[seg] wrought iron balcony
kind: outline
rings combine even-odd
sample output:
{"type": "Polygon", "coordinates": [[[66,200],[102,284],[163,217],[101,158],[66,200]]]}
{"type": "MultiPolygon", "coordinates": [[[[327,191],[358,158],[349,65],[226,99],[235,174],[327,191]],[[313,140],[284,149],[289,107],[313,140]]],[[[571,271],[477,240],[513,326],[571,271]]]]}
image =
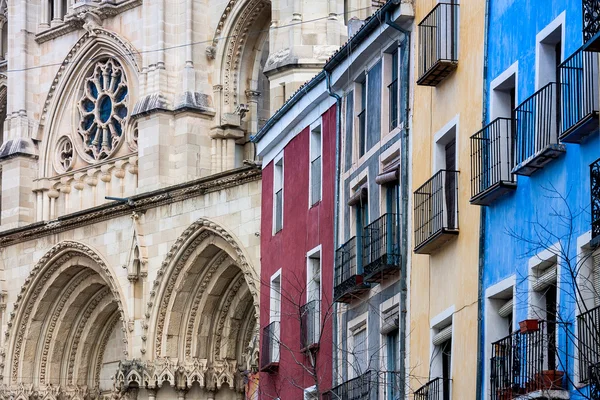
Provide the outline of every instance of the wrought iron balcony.
{"type": "Polygon", "coordinates": [[[557,110],[557,83],[549,83],[536,92],[515,109],[516,126],[515,131],[515,166],[512,172],[516,174],[529,176],[565,152],[565,146],[558,143],[559,114],[557,110]]]}
{"type": "Polygon", "coordinates": [[[580,49],[559,65],[560,81],[561,131],[560,138],[561,142],[572,143],[579,143],[589,135],[598,131],[599,125],[598,117],[599,113],[598,100],[598,63],[597,54],[584,51],[580,49]]]}
{"type": "Polygon", "coordinates": [[[431,254],[459,233],[458,224],[458,185],[459,175],[458,171],[441,170],[414,192],[415,254],[431,254]]]}
{"type": "Polygon", "coordinates": [[[600,366],[600,307],[596,307],[578,316],[577,321],[578,333],[576,349],[578,348],[579,375],[581,383],[589,383],[594,376],[594,374],[600,366]]]}
{"type": "Polygon", "coordinates": [[[504,400],[511,399],[519,395],[532,394],[541,391],[560,391],[564,390],[563,382],[564,372],[558,369],[562,364],[559,359],[559,351],[556,342],[556,330],[561,324],[555,322],[535,321],[529,320],[526,329],[522,329],[492,344],[491,373],[490,377],[491,383],[491,400],[504,400]]]}
{"type": "Polygon", "coordinates": [[[418,77],[417,84],[425,86],[436,86],[457,68],[458,60],[459,4],[440,3],[418,24],[419,46],[418,69],[418,77]]]}
{"type": "Polygon", "coordinates": [[[376,393],[378,386],[378,379],[377,374],[371,371],[369,371],[353,379],[351,379],[331,389],[328,396],[329,400],[369,400],[371,397],[371,392],[376,393]]]}
{"type": "Polygon", "coordinates": [[[590,165],[591,203],[591,215],[592,219],[591,226],[591,245],[594,247],[600,243],[600,158],[590,165]]]}
{"type": "Polygon", "coordinates": [[[260,356],[261,362],[261,371],[270,372],[277,370],[279,365],[280,349],[280,344],[279,340],[280,336],[280,321],[275,321],[268,325],[263,330],[261,352],[260,356]]]}
{"type": "Polygon", "coordinates": [[[335,262],[335,274],[334,301],[348,303],[354,298],[368,290],[369,286],[364,282],[362,272],[359,272],[359,264],[358,266],[359,257],[357,254],[357,238],[353,237],[336,251],[335,262]]]}
{"type": "Polygon", "coordinates": [[[508,118],[497,118],[471,137],[471,203],[481,205],[489,205],[499,197],[515,189],[516,185],[515,176],[511,173],[513,154],[513,120],[508,118]]]}
{"type": "Polygon", "coordinates": [[[443,378],[437,378],[430,381],[420,388],[414,393],[414,400],[449,400],[451,397],[451,380],[443,378]]]}
{"type": "Polygon", "coordinates": [[[314,300],[307,303],[300,308],[301,334],[301,349],[304,351],[310,350],[318,348],[320,340],[320,330],[321,326],[320,311],[320,301],[314,300]]]}
{"type": "Polygon", "coordinates": [[[382,216],[364,228],[363,243],[363,257],[364,275],[366,282],[381,282],[389,276],[396,273],[400,267],[400,254],[399,247],[400,243],[399,239],[400,237],[399,226],[396,214],[387,213],[382,216]]]}
{"type": "Polygon", "coordinates": [[[583,38],[585,50],[599,52],[600,50],[600,2],[597,0],[582,0],[583,22],[583,38]]]}

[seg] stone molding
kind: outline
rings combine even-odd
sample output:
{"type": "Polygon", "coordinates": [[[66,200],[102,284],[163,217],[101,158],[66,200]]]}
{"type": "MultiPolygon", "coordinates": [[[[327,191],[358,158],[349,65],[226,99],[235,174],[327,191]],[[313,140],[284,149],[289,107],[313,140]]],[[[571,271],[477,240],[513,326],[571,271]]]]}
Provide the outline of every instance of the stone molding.
{"type": "Polygon", "coordinates": [[[217,191],[241,185],[261,179],[261,170],[255,167],[243,167],[238,169],[225,172],[185,183],[130,197],[128,203],[110,203],[60,217],[54,220],[39,222],[22,227],[0,232],[0,248],[45,236],[74,229],[78,227],[130,214],[132,212],[139,212],[217,191]]]}

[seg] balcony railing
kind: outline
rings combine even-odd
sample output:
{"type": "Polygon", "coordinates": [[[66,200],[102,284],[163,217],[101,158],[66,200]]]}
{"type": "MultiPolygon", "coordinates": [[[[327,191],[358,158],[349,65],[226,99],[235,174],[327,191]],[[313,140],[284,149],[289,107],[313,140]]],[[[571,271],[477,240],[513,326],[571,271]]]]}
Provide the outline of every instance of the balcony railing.
{"type": "Polygon", "coordinates": [[[347,381],[331,389],[329,396],[329,400],[369,400],[371,397],[371,392],[376,393],[378,386],[378,378],[376,373],[369,371],[356,378],[347,381]]]}
{"type": "Polygon", "coordinates": [[[580,382],[585,383],[589,382],[594,369],[600,367],[600,307],[596,307],[578,316],[578,336],[577,340],[579,371],[580,382]]]}
{"type": "Polygon", "coordinates": [[[363,258],[364,274],[366,282],[380,282],[400,269],[399,233],[399,226],[396,214],[387,213],[382,216],[370,224],[365,228],[362,242],[363,246],[363,258]]]}
{"type": "Polygon", "coordinates": [[[450,400],[451,396],[451,379],[437,378],[430,381],[426,384],[417,390],[414,394],[414,400],[450,400]]]}
{"type": "Polygon", "coordinates": [[[458,58],[459,4],[439,3],[421,22],[418,27],[419,43],[418,73],[419,77],[417,84],[427,86],[436,86],[452,72],[457,68],[458,58]]]}
{"type": "Polygon", "coordinates": [[[458,171],[441,170],[414,192],[415,212],[414,216],[415,226],[415,252],[419,254],[431,254],[445,243],[458,234],[458,185],[459,175],[458,171]]]}
{"type": "Polygon", "coordinates": [[[559,116],[557,110],[557,83],[549,83],[536,92],[522,103],[515,110],[515,143],[515,166],[512,172],[521,175],[531,175],[553,159],[558,158],[565,150],[565,146],[558,143],[558,124],[559,116]]]}
{"type": "Polygon", "coordinates": [[[559,349],[556,342],[556,329],[563,324],[553,322],[536,321],[538,326],[528,331],[518,331],[492,344],[491,373],[490,377],[491,383],[491,400],[502,400],[511,399],[516,395],[522,395],[544,390],[563,390],[563,380],[564,372],[559,370],[559,366],[565,364],[559,361],[559,349]]]}
{"type": "Polygon", "coordinates": [[[471,137],[471,203],[481,205],[489,205],[497,198],[516,188],[515,178],[511,171],[512,167],[513,151],[512,144],[513,120],[506,118],[497,118],[471,137]]]}
{"type": "Polygon", "coordinates": [[[591,241],[592,247],[600,243],[600,158],[590,165],[591,204],[591,241]]]}
{"type": "Polygon", "coordinates": [[[580,49],[559,65],[561,88],[560,92],[561,100],[561,131],[560,138],[561,142],[574,143],[579,143],[590,134],[598,130],[598,67],[597,54],[584,51],[580,49]]]}
{"type": "Polygon", "coordinates": [[[588,51],[600,51],[600,34],[599,36],[600,28],[600,2],[597,0],[582,0],[583,22],[583,37],[584,45],[588,51]]]}
{"type": "Polygon", "coordinates": [[[321,323],[320,316],[320,301],[314,300],[307,303],[300,308],[301,326],[301,350],[309,350],[318,347],[320,339],[320,327],[321,323]]]}
{"type": "Polygon", "coordinates": [[[334,300],[338,302],[350,302],[354,297],[359,295],[368,289],[368,285],[364,283],[362,274],[359,270],[357,251],[357,238],[353,237],[336,251],[335,260],[335,275],[334,300]]]}
{"type": "Polygon", "coordinates": [[[260,356],[261,360],[261,371],[273,371],[277,369],[279,365],[280,347],[279,337],[280,337],[280,321],[275,321],[268,325],[263,330],[261,352],[260,356]]]}

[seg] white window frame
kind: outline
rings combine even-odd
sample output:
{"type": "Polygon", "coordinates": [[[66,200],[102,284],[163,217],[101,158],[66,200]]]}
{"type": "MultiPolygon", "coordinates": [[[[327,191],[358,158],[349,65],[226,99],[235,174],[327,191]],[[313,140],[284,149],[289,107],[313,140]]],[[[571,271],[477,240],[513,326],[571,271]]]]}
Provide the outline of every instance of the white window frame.
{"type": "MultiPolygon", "coordinates": [[[[400,299],[400,295],[397,294],[383,302],[379,306],[379,314],[382,316],[394,308],[398,308],[398,316],[400,316],[400,311],[399,307],[400,299]]],[[[387,359],[387,334],[380,334],[380,341],[381,344],[379,353],[380,355],[380,371],[387,371],[388,360],[387,359]]],[[[383,399],[387,399],[388,376],[386,373],[382,380],[383,382],[379,389],[379,398],[383,399]]],[[[384,321],[383,318],[380,318],[380,332],[384,325],[384,321]]],[[[402,340],[399,334],[398,336],[398,341],[402,340]]]]}
{"type": "Polygon", "coordinates": [[[323,125],[322,116],[310,125],[309,132],[309,183],[308,198],[309,209],[322,201],[323,197],[323,134],[323,125]],[[313,184],[312,186],[313,179],[311,166],[313,161],[317,158],[313,151],[313,142],[315,139],[315,133],[318,129],[319,143],[319,152],[318,157],[321,157],[320,176],[320,183],[318,200],[313,202],[313,184]]]}
{"type": "Polygon", "coordinates": [[[307,299],[306,298],[307,304],[310,300],[308,296],[308,288],[310,281],[313,277],[311,261],[315,259],[315,255],[318,255],[319,263],[319,289],[318,298],[312,300],[321,300],[322,298],[322,245],[320,244],[306,253],[306,267],[307,299]]]}
{"type": "MultiPolygon", "coordinates": [[[[453,355],[451,359],[450,374],[450,379],[453,379],[454,366],[455,358],[454,354],[455,340],[454,341],[455,333],[455,324],[454,317],[456,310],[454,304],[452,306],[440,313],[430,320],[430,368],[432,369],[437,366],[436,359],[439,357],[435,357],[437,352],[436,347],[433,343],[433,339],[437,332],[450,325],[452,326],[452,337],[451,352],[453,355]]],[[[430,376],[433,378],[441,377],[441,373],[438,374],[437,368],[436,371],[430,370],[430,376]]],[[[450,393],[450,397],[452,398],[452,393],[450,393]]]]}
{"type": "Polygon", "coordinates": [[[460,143],[459,126],[459,115],[457,115],[434,134],[434,146],[433,168],[434,174],[445,168],[445,145],[450,142],[453,138],[455,139],[456,147],[455,161],[457,170],[459,170],[460,161],[459,156],[460,143]]]}
{"type": "Polygon", "coordinates": [[[270,277],[270,286],[269,319],[269,323],[281,321],[281,304],[282,294],[281,296],[282,288],[282,279],[281,281],[282,270],[280,269],[270,277]],[[276,293],[276,290],[274,288],[274,284],[275,280],[279,282],[279,293],[276,293]],[[276,298],[278,302],[276,311],[273,302],[276,298]]]}
{"type": "MultiPolygon", "coordinates": [[[[565,35],[566,15],[566,11],[564,11],[536,35],[536,49],[535,72],[536,91],[547,84],[545,80],[543,81],[541,76],[542,68],[541,64],[543,63],[542,58],[544,42],[559,28],[561,31],[561,58],[560,62],[564,61],[565,47],[565,35]]],[[[555,66],[551,66],[547,68],[553,70],[555,66]]]]}
{"type": "Polygon", "coordinates": [[[354,339],[356,334],[364,330],[366,331],[365,340],[366,358],[367,369],[364,371],[360,371],[363,375],[368,369],[370,363],[368,329],[368,311],[348,322],[347,329],[348,363],[348,379],[352,379],[359,376],[357,371],[352,366],[356,364],[357,361],[354,352],[354,339]]]}
{"type": "Polygon", "coordinates": [[[273,236],[282,230],[283,230],[284,222],[285,186],[285,173],[284,152],[279,153],[273,160],[273,203],[272,210],[273,208],[272,229],[272,234],[273,236]],[[276,184],[278,180],[277,177],[277,169],[280,162],[281,164],[281,188],[282,192],[281,205],[281,229],[277,231],[277,226],[276,222],[277,218],[277,204],[276,195],[277,191],[276,184]]]}
{"type": "Polygon", "coordinates": [[[492,303],[494,297],[511,289],[512,287],[513,305],[513,311],[512,318],[513,327],[516,327],[516,275],[512,275],[512,276],[499,282],[494,285],[487,288],[485,294],[485,325],[484,329],[485,357],[484,361],[485,369],[485,375],[486,379],[484,383],[484,389],[485,393],[490,393],[491,366],[489,361],[492,355],[491,343],[498,340],[497,335],[492,336],[491,328],[492,329],[490,318],[493,315],[498,316],[498,309],[492,303]]]}
{"type": "Polygon", "coordinates": [[[313,385],[313,386],[306,388],[303,391],[303,399],[306,400],[312,400],[314,397],[312,396],[317,396],[316,398],[317,398],[318,399],[318,394],[317,390],[316,385],[313,385]]]}
{"type": "Polygon", "coordinates": [[[500,93],[503,91],[502,87],[511,79],[514,77],[515,89],[515,106],[519,106],[518,87],[519,80],[518,75],[518,61],[516,61],[493,80],[490,84],[490,122],[500,117],[506,118],[510,118],[512,113],[510,109],[510,105],[508,105],[508,114],[507,116],[505,93],[500,93]]]}
{"type": "MultiPolygon", "coordinates": [[[[559,256],[561,253],[561,247],[560,243],[556,243],[548,249],[544,250],[530,258],[528,264],[528,302],[527,315],[529,319],[544,319],[544,316],[539,314],[541,302],[543,295],[533,290],[533,286],[538,276],[538,271],[544,269],[544,267],[556,264],[557,272],[557,279],[556,283],[557,289],[557,304],[561,304],[561,257],[559,256]]],[[[559,339],[557,335],[557,340],[559,339]]]]}

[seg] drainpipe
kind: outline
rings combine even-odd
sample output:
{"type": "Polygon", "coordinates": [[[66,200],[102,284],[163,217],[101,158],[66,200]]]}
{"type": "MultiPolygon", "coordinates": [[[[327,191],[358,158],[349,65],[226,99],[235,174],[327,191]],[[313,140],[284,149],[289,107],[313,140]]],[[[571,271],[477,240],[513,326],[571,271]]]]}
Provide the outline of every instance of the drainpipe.
{"type": "MultiPolygon", "coordinates": [[[[483,353],[485,349],[484,320],[484,302],[483,297],[484,293],[483,282],[483,275],[485,263],[485,242],[486,226],[485,222],[486,218],[486,207],[481,207],[480,214],[479,256],[478,275],[478,318],[479,338],[477,348],[477,368],[476,391],[476,400],[481,400],[484,398],[483,387],[483,365],[484,367],[483,353]]],[[[488,118],[487,108],[488,90],[488,80],[487,76],[488,66],[488,46],[489,24],[490,20],[489,15],[490,0],[486,0],[485,7],[484,32],[483,61],[483,81],[482,104],[482,126],[485,126],[488,118]]]]}
{"type": "MultiPolygon", "coordinates": [[[[400,180],[401,184],[401,216],[400,221],[401,237],[401,254],[406,255],[400,258],[400,278],[399,282],[400,304],[399,333],[400,340],[399,347],[400,356],[399,359],[399,387],[403,389],[403,397],[406,397],[407,390],[406,373],[406,359],[407,305],[407,264],[407,258],[410,253],[408,246],[408,226],[409,178],[408,174],[409,166],[409,126],[410,107],[409,103],[410,89],[410,85],[405,83],[405,88],[402,99],[404,106],[404,125],[401,134],[401,144],[400,148],[401,154],[400,180]]],[[[397,24],[392,20],[390,12],[385,13],[385,24],[405,35],[400,45],[402,52],[402,69],[401,73],[408,78],[409,76],[411,32],[404,29],[397,24]]],[[[402,82],[408,82],[410,79],[403,79],[402,82]]]]}
{"type": "MultiPolygon", "coordinates": [[[[340,206],[339,201],[340,179],[341,159],[340,143],[341,139],[341,112],[342,98],[331,89],[331,72],[325,70],[327,88],[328,94],[336,100],[336,142],[335,146],[336,160],[335,176],[334,217],[334,253],[339,245],[338,233],[339,219],[339,210],[340,206]]],[[[336,336],[337,328],[338,305],[336,301],[333,306],[333,312],[334,314],[332,331],[333,335],[333,372],[332,381],[336,375],[337,377],[337,366],[338,358],[336,348],[337,350],[337,334],[336,336]]],[[[335,252],[334,254],[334,261],[335,259],[335,252]]],[[[335,276],[333,278],[335,282],[335,276]]]]}

